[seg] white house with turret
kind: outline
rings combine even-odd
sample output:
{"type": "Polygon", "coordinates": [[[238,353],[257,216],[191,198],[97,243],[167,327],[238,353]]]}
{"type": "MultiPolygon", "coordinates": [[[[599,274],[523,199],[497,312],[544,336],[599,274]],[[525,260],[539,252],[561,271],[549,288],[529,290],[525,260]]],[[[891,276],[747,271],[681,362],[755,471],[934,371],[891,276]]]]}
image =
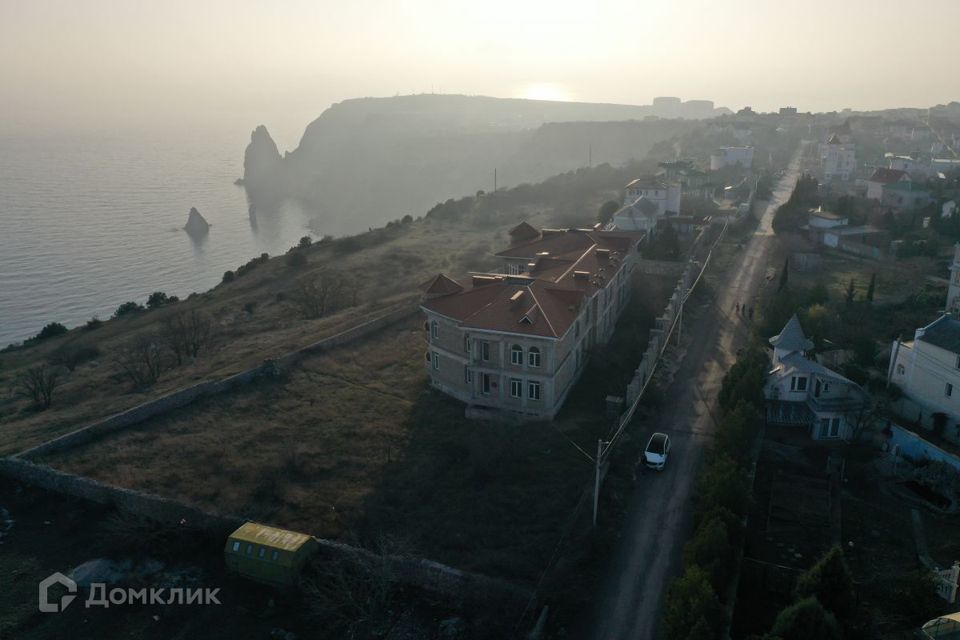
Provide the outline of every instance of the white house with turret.
{"type": "Polygon", "coordinates": [[[766,401],[766,418],[768,423],[804,428],[813,440],[848,439],[852,437],[868,403],[867,395],[859,385],[809,358],[808,353],[813,349],[813,343],[805,335],[798,319],[794,314],[779,334],[769,339],[773,349],[773,368],[768,374],[764,389],[766,401]]]}

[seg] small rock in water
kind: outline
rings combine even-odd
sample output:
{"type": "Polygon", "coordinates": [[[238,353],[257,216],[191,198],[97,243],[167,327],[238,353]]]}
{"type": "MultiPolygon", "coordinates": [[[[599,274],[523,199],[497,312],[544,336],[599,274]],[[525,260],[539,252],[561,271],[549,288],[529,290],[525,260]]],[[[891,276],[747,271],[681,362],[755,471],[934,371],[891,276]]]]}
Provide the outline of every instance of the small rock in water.
{"type": "Polygon", "coordinates": [[[203,217],[195,207],[192,207],[189,213],[187,222],[183,229],[193,237],[199,237],[208,233],[210,225],[203,217]]]}

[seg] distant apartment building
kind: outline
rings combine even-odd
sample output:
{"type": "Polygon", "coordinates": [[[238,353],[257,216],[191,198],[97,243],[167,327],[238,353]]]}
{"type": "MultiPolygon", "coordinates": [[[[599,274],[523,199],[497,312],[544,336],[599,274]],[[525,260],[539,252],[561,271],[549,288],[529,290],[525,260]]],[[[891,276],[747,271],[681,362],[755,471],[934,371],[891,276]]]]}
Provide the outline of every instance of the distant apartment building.
{"type": "Polygon", "coordinates": [[[823,175],[825,181],[837,180],[846,181],[852,178],[856,169],[856,158],[855,147],[852,142],[843,142],[838,134],[834,133],[826,142],[820,145],[820,162],[823,175]]]}
{"type": "Polygon", "coordinates": [[[779,107],[779,116],[794,116],[798,114],[798,111],[796,107],[779,107]]]}
{"type": "Polygon", "coordinates": [[[754,148],[750,146],[742,146],[740,147],[724,147],[717,150],[710,155],[710,170],[715,171],[732,166],[739,166],[748,170],[752,167],[754,152],[754,148]]]}
{"type": "Polygon", "coordinates": [[[467,416],[506,420],[553,419],[585,366],[588,350],[608,341],[630,294],[629,282],[639,256],[639,247],[644,234],[580,229],[538,231],[525,222],[510,232],[514,245],[496,255],[502,260],[504,273],[476,274],[460,283],[440,274],[424,285],[425,299],[421,306],[426,318],[428,349],[424,360],[433,387],[467,404],[467,416]]]}
{"type": "Polygon", "coordinates": [[[881,201],[883,193],[883,186],[897,182],[906,181],[910,181],[909,173],[902,170],[879,167],[874,172],[867,181],[866,199],[881,201]]]}

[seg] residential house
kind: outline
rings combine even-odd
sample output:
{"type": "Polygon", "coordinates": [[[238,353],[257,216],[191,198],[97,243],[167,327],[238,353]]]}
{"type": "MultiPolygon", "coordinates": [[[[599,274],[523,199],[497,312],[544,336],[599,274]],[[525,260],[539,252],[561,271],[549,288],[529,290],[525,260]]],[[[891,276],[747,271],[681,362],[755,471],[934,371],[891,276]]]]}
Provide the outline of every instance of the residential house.
{"type": "Polygon", "coordinates": [[[872,225],[852,226],[845,225],[828,229],[823,232],[822,241],[825,246],[870,259],[880,259],[885,255],[890,243],[889,233],[872,225]]]}
{"type": "Polygon", "coordinates": [[[893,342],[887,380],[896,385],[902,392],[902,398],[895,403],[895,409],[903,418],[914,421],[925,428],[934,430],[955,443],[960,443],[960,321],[949,315],[943,315],[932,323],[916,330],[913,340],[905,341],[898,339],[893,342]]]}
{"type": "Polygon", "coordinates": [[[824,181],[838,180],[845,181],[852,179],[856,169],[856,162],[855,145],[851,142],[843,142],[836,132],[825,143],[820,145],[820,160],[824,181]]]}
{"type": "Polygon", "coordinates": [[[798,318],[794,315],[779,334],[768,341],[773,347],[773,369],[769,372],[764,388],[767,423],[794,426],[805,429],[813,440],[848,439],[854,436],[868,406],[867,396],[858,384],[807,357],[814,344],[804,334],[798,318]]]}
{"type": "Polygon", "coordinates": [[[680,183],[682,197],[709,197],[712,184],[710,174],[697,168],[691,160],[678,160],[667,162],[660,162],[661,171],[659,175],[671,183],[680,183]]]}
{"type": "Polygon", "coordinates": [[[738,147],[724,147],[717,150],[710,155],[710,170],[715,171],[732,166],[739,166],[745,169],[749,169],[752,167],[754,152],[754,148],[750,146],[742,146],[738,147]]]}
{"type": "Polygon", "coordinates": [[[497,254],[504,264],[504,274],[476,274],[460,283],[440,274],[424,285],[425,299],[420,307],[425,315],[428,346],[425,365],[433,387],[466,403],[468,416],[511,421],[554,418],[585,366],[588,350],[608,341],[631,293],[629,283],[636,266],[643,233],[582,229],[546,230],[497,254]]]}
{"type": "Polygon", "coordinates": [[[913,180],[923,180],[930,176],[931,172],[931,165],[915,155],[886,153],[885,158],[888,163],[888,167],[891,169],[907,172],[913,180]]]}
{"type": "Polygon", "coordinates": [[[923,207],[932,202],[930,191],[923,185],[910,181],[900,181],[884,185],[882,191],[881,203],[883,207],[898,211],[912,211],[923,207]]]}
{"type": "Polygon", "coordinates": [[[679,183],[659,176],[648,176],[635,179],[625,186],[624,207],[631,205],[638,199],[642,197],[654,203],[658,209],[657,216],[664,216],[670,214],[679,214],[681,205],[681,187],[679,183]]]}
{"type": "Polygon", "coordinates": [[[954,245],[954,256],[952,264],[949,268],[950,272],[946,309],[947,312],[952,314],[956,317],[960,317],[960,243],[954,245]]]}
{"type": "Polygon", "coordinates": [[[941,207],[941,218],[952,218],[956,214],[958,210],[958,206],[956,200],[950,200],[943,203],[941,207]]]}
{"type": "Polygon", "coordinates": [[[954,158],[934,158],[931,160],[930,167],[932,172],[943,173],[946,177],[960,172],[960,159],[954,158]]]}
{"type": "Polygon", "coordinates": [[[889,184],[902,181],[910,181],[909,174],[903,170],[878,167],[868,179],[867,183],[866,198],[877,201],[882,201],[882,195],[883,187],[889,184]]]}
{"type": "Polygon", "coordinates": [[[610,230],[635,231],[648,232],[656,228],[659,221],[665,217],[665,212],[661,212],[661,208],[656,203],[644,196],[640,196],[628,206],[624,206],[614,214],[610,226],[610,230]]]}

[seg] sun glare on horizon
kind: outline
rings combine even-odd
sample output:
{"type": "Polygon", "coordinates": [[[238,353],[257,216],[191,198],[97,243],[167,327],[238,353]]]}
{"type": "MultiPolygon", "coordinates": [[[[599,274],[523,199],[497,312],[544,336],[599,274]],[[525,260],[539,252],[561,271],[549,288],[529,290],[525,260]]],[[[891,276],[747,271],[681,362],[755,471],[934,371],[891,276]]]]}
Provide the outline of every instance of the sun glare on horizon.
{"type": "Polygon", "coordinates": [[[569,101],[572,99],[570,94],[562,85],[547,83],[537,83],[526,86],[520,94],[520,98],[531,100],[558,101],[569,101]]]}

